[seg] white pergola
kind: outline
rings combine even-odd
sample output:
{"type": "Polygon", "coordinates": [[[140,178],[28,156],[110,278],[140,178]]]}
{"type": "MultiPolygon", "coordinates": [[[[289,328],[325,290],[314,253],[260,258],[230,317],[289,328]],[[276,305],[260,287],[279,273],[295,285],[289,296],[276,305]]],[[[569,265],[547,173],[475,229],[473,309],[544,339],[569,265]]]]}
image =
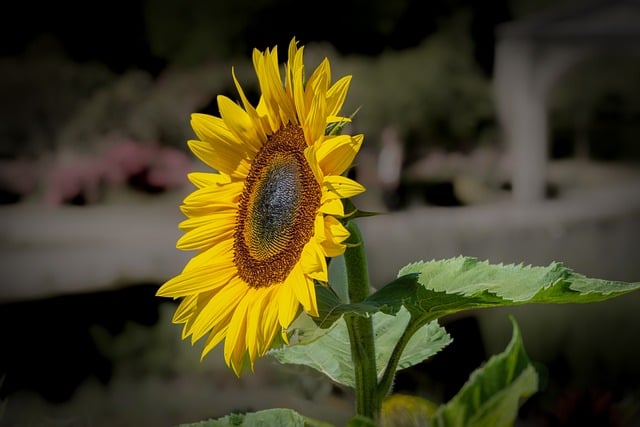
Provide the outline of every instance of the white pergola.
{"type": "Polygon", "coordinates": [[[528,203],[543,200],[545,196],[546,168],[548,149],[547,101],[554,86],[568,71],[584,60],[605,55],[640,55],[640,0],[579,0],[535,15],[523,20],[505,23],[498,27],[494,71],[494,88],[500,125],[512,158],[512,186],[514,201],[528,203]]]}

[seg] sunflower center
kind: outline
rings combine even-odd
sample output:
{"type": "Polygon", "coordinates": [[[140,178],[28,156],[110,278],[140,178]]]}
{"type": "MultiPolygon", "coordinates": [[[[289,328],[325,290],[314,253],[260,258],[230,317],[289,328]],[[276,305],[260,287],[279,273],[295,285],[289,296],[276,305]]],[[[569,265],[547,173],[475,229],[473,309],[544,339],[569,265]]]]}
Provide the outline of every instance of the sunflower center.
{"type": "Polygon", "coordinates": [[[303,248],[312,236],[315,216],[320,204],[321,190],[303,152],[306,147],[303,130],[298,126],[289,124],[270,136],[254,160],[246,180],[240,200],[234,238],[234,261],[241,278],[252,287],[263,287],[284,281],[300,258],[303,248]]]}

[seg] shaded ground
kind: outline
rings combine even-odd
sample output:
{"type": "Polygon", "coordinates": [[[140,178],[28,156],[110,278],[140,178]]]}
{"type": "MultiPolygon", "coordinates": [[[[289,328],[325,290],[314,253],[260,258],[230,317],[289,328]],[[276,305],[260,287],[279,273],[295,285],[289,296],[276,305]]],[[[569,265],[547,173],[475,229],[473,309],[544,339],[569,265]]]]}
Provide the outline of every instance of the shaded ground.
{"type": "MultiPolygon", "coordinates": [[[[42,302],[39,308],[41,317],[53,317],[50,322],[11,332],[8,326],[3,326],[3,355],[0,361],[6,376],[1,390],[5,413],[0,418],[1,426],[122,426],[169,426],[221,417],[233,412],[242,412],[281,407],[294,409],[305,415],[344,425],[352,410],[352,398],[317,375],[291,367],[282,366],[267,358],[258,361],[254,375],[248,372],[239,379],[225,365],[220,347],[200,362],[200,345],[191,348],[188,341],[181,341],[178,327],[169,323],[175,306],[167,302],[156,303],[153,311],[147,301],[154,301],[150,286],[108,294],[95,294],[88,298],[77,297],[42,302]],[[148,305],[146,310],[119,309],[111,297],[133,297],[132,302],[148,305]],[[108,318],[88,311],[106,309],[117,311],[108,318]],[[65,309],[69,313],[56,315],[51,312],[56,309],[65,309]],[[96,298],[104,298],[103,303],[97,303],[96,298]]],[[[29,307],[25,304],[21,307],[3,307],[3,325],[9,324],[5,316],[12,309],[29,307]]]]}

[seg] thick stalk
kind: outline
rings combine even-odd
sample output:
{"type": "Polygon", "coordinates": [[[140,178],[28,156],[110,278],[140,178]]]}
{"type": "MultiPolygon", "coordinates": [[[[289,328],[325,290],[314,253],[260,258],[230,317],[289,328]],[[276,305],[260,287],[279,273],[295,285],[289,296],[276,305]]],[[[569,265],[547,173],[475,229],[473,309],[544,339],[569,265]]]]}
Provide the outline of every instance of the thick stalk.
{"type": "MultiPolygon", "coordinates": [[[[378,397],[374,338],[372,318],[368,316],[364,317],[356,314],[348,314],[345,318],[349,334],[352,358],[354,364],[356,395],[356,414],[375,420],[379,419],[381,403],[378,397]]],[[[362,301],[369,295],[370,287],[365,249],[360,231],[355,221],[351,220],[345,225],[351,234],[347,242],[348,246],[344,255],[347,273],[349,298],[351,303],[356,303],[362,301]]]]}
{"type": "Polygon", "coordinates": [[[375,352],[372,352],[373,346],[373,330],[371,317],[364,317],[353,314],[345,315],[345,320],[347,325],[351,347],[352,358],[354,365],[356,396],[356,414],[375,420],[379,418],[380,410],[380,404],[378,400],[375,356],[375,352]]]}
{"type": "Polygon", "coordinates": [[[350,233],[350,237],[346,240],[347,248],[344,255],[347,272],[349,300],[350,303],[356,303],[360,302],[370,295],[370,286],[366,253],[359,228],[354,220],[347,222],[346,227],[350,233]]]}

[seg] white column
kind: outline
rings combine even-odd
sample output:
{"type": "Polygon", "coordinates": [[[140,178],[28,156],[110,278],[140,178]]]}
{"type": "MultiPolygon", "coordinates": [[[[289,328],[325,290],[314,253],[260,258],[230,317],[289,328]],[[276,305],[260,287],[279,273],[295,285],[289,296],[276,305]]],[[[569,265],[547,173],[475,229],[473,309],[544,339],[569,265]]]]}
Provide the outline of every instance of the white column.
{"type": "Polygon", "coordinates": [[[505,136],[512,160],[511,168],[513,197],[515,201],[526,203],[543,200],[545,196],[547,154],[547,119],[544,93],[536,83],[536,72],[537,68],[534,58],[535,48],[525,39],[501,40],[497,46],[496,55],[495,78],[494,82],[499,121],[505,136]]]}

